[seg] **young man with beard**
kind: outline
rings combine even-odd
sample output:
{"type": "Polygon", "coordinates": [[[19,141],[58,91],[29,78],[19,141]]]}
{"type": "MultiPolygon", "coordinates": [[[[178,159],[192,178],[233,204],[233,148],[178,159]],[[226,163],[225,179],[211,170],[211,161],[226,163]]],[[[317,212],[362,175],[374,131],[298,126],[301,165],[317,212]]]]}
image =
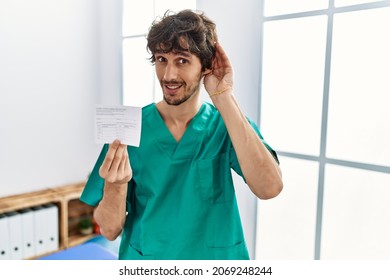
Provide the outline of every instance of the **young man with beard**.
{"type": "Polygon", "coordinates": [[[233,93],[233,69],[227,56],[217,39],[215,24],[202,13],[185,10],[175,14],[167,14],[160,20],[153,23],[147,38],[147,43],[163,93],[163,101],[145,106],[142,110],[142,126],[140,147],[125,146],[118,141],[104,146],[81,197],[85,203],[97,206],[94,215],[102,234],[110,241],[121,235],[119,259],[249,259],[232,180],[231,169],[241,176],[254,194],[261,199],[269,199],[279,195],[283,185],[277,155],[264,140],[255,124],[241,112],[233,93]],[[203,82],[213,104],[202,101],[199,94],[203,82]]]}

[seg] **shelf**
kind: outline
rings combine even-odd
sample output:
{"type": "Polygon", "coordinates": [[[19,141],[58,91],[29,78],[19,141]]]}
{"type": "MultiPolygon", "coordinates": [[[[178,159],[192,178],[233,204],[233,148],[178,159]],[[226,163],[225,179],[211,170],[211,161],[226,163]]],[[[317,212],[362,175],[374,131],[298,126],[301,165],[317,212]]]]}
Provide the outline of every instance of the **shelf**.
{"type": "Polygon", "coordinates": [[[59,250],[64,249],[78,245],[96,236],[95,234],[85,235],[80,234],[77,227],[77,224],[80,218],[87,216],[92,218],[94,208],[81,202],[79,198],[86,182],[78,182],[80,183],[71,184],[54,188],[50,188],[43,190],[27,193],[0,198],[0,214],[48,204],[52,203],[58,206],[59,220],[59,250]]]}
{"type": "Polygon", "coordinates": [[[39,191],[18,195],[16,195],[0,198],[0,214],[19,210],[23,208],[28,208],[41,205],[46,204],[50,202],[60,202],[61,198],[55,190],[51,189],[39,191]]]}
{"type": "Polygon", "coordinates": [[[72,247],[83,243],[97,236],[96,234],[92,234],[88,235],[76,234],[78,235],[73,235],[69,237],[68,244],[69,246],[67,247],[72,247]]]}

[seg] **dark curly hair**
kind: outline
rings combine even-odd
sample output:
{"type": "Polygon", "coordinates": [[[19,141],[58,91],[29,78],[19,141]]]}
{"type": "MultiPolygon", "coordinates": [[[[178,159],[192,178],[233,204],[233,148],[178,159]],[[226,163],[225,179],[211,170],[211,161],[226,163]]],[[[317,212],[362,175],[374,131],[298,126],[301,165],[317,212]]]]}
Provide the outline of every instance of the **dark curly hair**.
{"type": "Polygon", "coordinates": [[[162,18],[162,19],[154,21],[149,31],[147,38],[147,47],[152,55],[149,60],[153,63],[155,62],[155,53],[159,52],[170,53],[168,52],[187,51],[196,55],[200,59],[202,67],[202,71],[212,68],[212,62],[215,55],[215,43],[217,40],[216,25],[202,12],[197,12],[190,10],[184,10],[175,14],[167,11],[162,18]]]}

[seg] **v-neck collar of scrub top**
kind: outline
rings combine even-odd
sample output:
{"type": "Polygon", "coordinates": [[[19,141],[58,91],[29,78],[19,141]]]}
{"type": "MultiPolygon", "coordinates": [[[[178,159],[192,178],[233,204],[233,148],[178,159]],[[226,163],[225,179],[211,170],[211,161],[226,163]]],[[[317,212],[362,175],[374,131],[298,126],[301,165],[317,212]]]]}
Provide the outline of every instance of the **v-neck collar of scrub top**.
{"type": "Polygon", "coordinates": [[[210,107],[209,109],[204,102],[197,113],[190,122],[179,142],[172,135],[159,112],[155,103],[152,104],[153,110],[151,110],[152,117],[148,119],[147,125],[149,126],[155,139],[157,145],[159,145],[163,152],[172,160],[181,160],[192,159],[194,156],[194,149],[199,149],[202,142],[200,138],[204,138],[206,125],[211,113],[210,107]]]}

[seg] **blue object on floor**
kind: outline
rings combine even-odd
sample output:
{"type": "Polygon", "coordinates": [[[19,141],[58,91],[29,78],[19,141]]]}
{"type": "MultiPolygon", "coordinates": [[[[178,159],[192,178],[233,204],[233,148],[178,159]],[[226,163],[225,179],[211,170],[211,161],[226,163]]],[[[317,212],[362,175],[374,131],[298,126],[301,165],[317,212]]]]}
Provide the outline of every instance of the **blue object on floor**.
{"type": "Polygon", "coordinates": [[[93,242],[90,242],[72,247],[55,253],[39,258],[39,260],[116,260],[119,258],[116,254],[102,246],[93,242]]]}

